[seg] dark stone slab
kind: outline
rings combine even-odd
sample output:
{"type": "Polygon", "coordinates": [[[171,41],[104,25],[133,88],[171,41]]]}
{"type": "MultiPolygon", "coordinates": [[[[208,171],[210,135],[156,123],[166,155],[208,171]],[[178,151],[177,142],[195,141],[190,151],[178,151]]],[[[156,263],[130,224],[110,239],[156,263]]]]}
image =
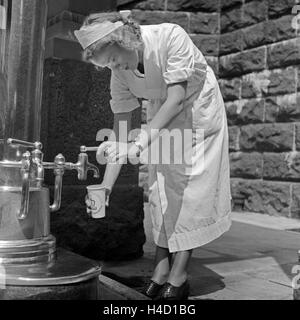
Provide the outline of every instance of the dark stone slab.
{"type": "Polygon", "coordinates": [[[219,36],[215,35],[192,35],[191,38],[194,43],[203,54],[204,55],[214,56],[218,56],[219,52],[219,36]]]}
{"type": "Polygon", "coordinates": [[[294,0],[278,0],[274,1],[272,0],[268,0],[268,14],[270,17],[279,16],[280,16],[286,13],[290,13],[292,8],[296,3],[296,1],[294,0]]]}
{"type": "Polygon", "coordinates": [[[234,6],[243,4],[243,0],[221,0],[221,9],[223,10],[234,6]]]}
{"type": "Polygon", "coordinates": [[[266,44],[273,42],[268,38],[268,33],[266,33],[267,27],[267,22],[257,23],[256,25],[245,28],[242,31],[242,41],[243,49],[247,49],[257,47],[266,44]]]}
{"type": "Polygon", "coordinates": [[[300,38],[295,38],[297,39],[293,39],[282,42],[277,43],[268,47],[267,54],[267,64],[270,69],[273,68],[281,68],[285,66],[294,65],[296,65],[300,63],[300,38]]]}
{"type": "Polygon", "coordinates": [[[217,0],[209,0],[211,1],[203,0],[168,0],[167,5],[167,10],[176,11],[207,11],[211,12],[220,10],[219,9],[219,1],[217,0]]]}
{"type": "Polygon", "coordinates": [[[242,98],[262,97],[263,95],[267,95],[268,90],[268,86],[270,83],[269,77],[270,75],[270,71],[268,70],[264,70],[264,71],[257,73],[253,73],[243,76],[242,81],[242,87],[241,94],[242,98]]]}
{"type": "Polygon", "coordinates": [[[241,30],[237,30],[229,33],[223,34],[220,37],[220,55],[228,54],[229,53],[240,52],[243,48],[243,34],[241,30]]]}
{"type": "Polygon", "coordinates": [[[290,94],[292,95],[287,95],[274,97],[266,99],[265,110],[265,122],[296,122],[300,120],[300,98],[295,95],[297,94],[290,94]]]}
{"type": "Polygon", "coordinates": [[[219,23],[220,15],[217,13],[205,13],[199,12],[197,13],[191,13],[190,18],[190,27],[189,31],[190,33],[211,34],[215,34],[220,32],[219,23]]]}
{"type": "Polygon", "coordinates": [[[237,78],[236,79],[228,80],[220,80],[219,83],[222,94],[224,101],[228,101],[237,100],[240,98],[241,80],[242,79],[237,78]]]}
{"type": "Polygon", "coordinates": [[[221,33],[223,33],[230,32],[243,27],[245,24],[243,20],[243,10],[242,6],[239,6],[232,9],[224,11],[222,11],[221,18],[221,33]]]}
{"type": "Polygon", "coordinates": [[[265,213],[270,215],[279,216],[289,216],[290,198],[290,183],[285,182],[265,181],[259,180],[255,180],[237,179],[233,178],[231,181],[231,188],[233,197],[239,198],[243,198],[244,200],[243,210],[248,211],[261,213],[265,213]]]}
{"type": "Polygon", "coordinates": [[[267,19],[268,13],[268,5],[267,0],[260,0],[258,1],[252,1],[248,3],[246,3],[243,7],[243,19],[244,25],[250,25],[258,23],[267,19]]]}
{"type": "MultiPolygon", "coordinates": [[[[292,196],[291,213],[291,217],[294,218],[300,218],[300,184],[293,184],[292,187],[292,196]]],[[[298,300],[300,300],[300,288],[298,291],[298,300]]]]}
{"type": "Polygon", "coordinates": [[[300,124],[298,123],[295,124],[296,130],[296,137],[295,137],[296,139],[295,144],[296,144],[296,148],[299,152],[300,150],[300,124]]]}
{"type": "Polygon", "coordinates": [[[267,40],[268,43],[281,41],[293,38],[295,37],[295,30],[292,26],[292,21],[295,16],[293,15],[285,15],[285,16],[275,19],[270,20],[265,23],[266,28],[265,32],[267,40]]]}
{"type": "Polygon", "coordinates": [[[250,50],[239,53],[227,55],[228,56],[221,56],[219,60],[220,64],[219,69],[220,67],[220,76],[223,78],[233,77],[238,76],[242,74],[258,71],[265,69],[266,65],[265,61],[266,51],[264,47],[259,48],[250,50]]]}
{"type": "Polygon", "coordinates": [[[240,130],[238,126],[230,126],[228,127],[229,137],[229,150],[230,152],[234,151],[238,151],[239,149],[239,142],[238,144],[239,134],[240,130]]]}
{"type": "Polygon", "coordinates": [[[150,11],[136,10],[132,10],[132,16],[136,21],[142,25],[155,24],[166,23],[166,22],[170,23],[174,23],[179,25],[185,29],[187,31],[188,31],[189,21],[188,15],[186,12],[182,12],[150,11]]]}
{"type": "Polygon", "coordinates": [[[165,8],[165,0],[148,0],[146,1],[142,1],[137,3],[135,2],[132,4],[130,5],[129,3],[130,8],[133,8],[143,10],[164,10],[165,8]]]}
{"type": "Polygon", "coordinates": [[[264,179],[276,180],[295,181],[300,181],[300,152],[293,152],[291,153],[264,153],[263,158],[264,159],[263,176],[264,179]]]}
{"type": "Polygon", "coordinates": [[[239,100],[232,102],[226,103],[226,108],[227,112],[228,122],[231,125],[243,124],[256,123],[262,123],[264,115],[264,101],[260,99],[253,99],[249,100],[239,100]]]}
{"type": "Polygon", "coordinates": [[[283,124],[264,124],[248,125],[241,127],[241,133],[239,142],[241,150],[250,151],[277,152],[292,151],[293,147],[294,129],[294,125],[289,123],[290,124],[283,124]]]}
{"type": "Polygon", "coordinates": [[[51,232],[56,237],[58,245],[66,249],[95,260],[121,260],[134,259],[143,255],[143,244],[146,242],[143,223],[144,216],[143,205],[143,188],[129,186],[116,186],[111,193],[109,207],[106,208],[106,217],[101,219],[93,219],[87,216],[84,198],[86,194],[86,190],[83,186],[63,187],[63,198],[61,210],[51,215],[51,232]]]}
{"type": "Polygon", "coordinates": [[[262,177],[263,169],[263,167],[262,154],[256,152],[250,153],[237,152],[235,153],[231,153],[230,156],[230,176],[233,177],[238,177],[252,179],[257,179],[262,177]]]}
{"type": "Polygon", "coordinates": [[[267,95],[280,95],[290,93],[295,93],[296,89],[296,69],[292,67],[287,67],[289,68],[276,70],[271,72],[269,78],[269,82],[268,86],[267,95]]]}

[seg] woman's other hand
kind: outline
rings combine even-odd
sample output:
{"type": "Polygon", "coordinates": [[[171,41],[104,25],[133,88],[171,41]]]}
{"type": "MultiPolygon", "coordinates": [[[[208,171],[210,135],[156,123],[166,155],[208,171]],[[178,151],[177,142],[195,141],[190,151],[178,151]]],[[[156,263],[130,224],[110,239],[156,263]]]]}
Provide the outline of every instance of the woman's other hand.
{"type": "Polygon", "coordinates": [[[96,154],[97,160],[97,162],[99,158],[102,162],[103,155],[105,158],[107,163],[115,163],[119,160],[123,161],[122,160],[126,159],[127,155],[128,155],[129,147],[128,143],[112,141],[106,141],[101,144],[98,149],[96,154]]]}

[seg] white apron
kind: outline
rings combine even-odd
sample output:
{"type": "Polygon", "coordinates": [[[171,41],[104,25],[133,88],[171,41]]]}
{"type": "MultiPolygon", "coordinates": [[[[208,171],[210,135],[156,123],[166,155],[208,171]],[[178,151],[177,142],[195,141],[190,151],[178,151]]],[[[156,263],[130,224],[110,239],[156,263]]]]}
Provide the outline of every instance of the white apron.
{"type": "MultiPolygon", "coordinates": [[[[166,98],[166,92],[167,84],[183,81],[188,81],[187,92],[183,110],[168,125],[169,132],[175,129],[180,131],[184,137],[185,130],[190,130],[192,137],[189,143],[182,144],[178,139],[170,148],[170,157],[178,159],[178,155],[187,156],[189,162],[165,164],[164,153],[158,164],[149,164],[149,198],[150,212],[152,221],[154,242],[159,246],[166,248],[173,252],[192,249],[204,245],[220,236],[230,228],[231,195],[230,188],[230,176],[227,121],[224,104],[216,78],[212,70],[207,64],[203,56],[182,28],[173,24],[165,23],[160,25],[142,26],[142,36],[145,44],[144,55],[145,78],[138,77],[131,71],[120,71],[112,73],[111,87],[111,106],[114,113],[130,111],[139,106],[136,98],[140,97],[148,99],[150,103],[147,109],[147,121],[149,122],[157,112],[166,98]]],[[[146,150],[142,154],[142,158],[149,163],[149,154],[154,155],[153,151],[146,150]]]]}

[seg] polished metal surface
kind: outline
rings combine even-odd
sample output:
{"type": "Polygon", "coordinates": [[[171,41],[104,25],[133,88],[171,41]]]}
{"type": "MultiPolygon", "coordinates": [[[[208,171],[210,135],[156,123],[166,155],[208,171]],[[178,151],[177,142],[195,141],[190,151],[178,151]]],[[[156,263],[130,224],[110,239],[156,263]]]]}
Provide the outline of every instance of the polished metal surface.
{"type": "MultiPolygon", "coordinates": [[[[40,140],[41,107],[42,89],[43,69],[45,45],[45,39],[47,15],[47,0],[12,0],[10,1],[5,1],[7,25],[0,39],[1,64],[0,73],[0,86],[3,90],[0,89],[0,113],[2,132],[0,138],[4,139],[3,147],[0,156],[0,160],[21,161],[22,154],[27,151],[28,145],[20,145],[13,148],[6,143],[8,138],[18,139],[21,141],[35,141],[40,140]]],[[[0,171],[0,184],[10,186],[20,186],[22,182],[22,176],[19,170],[15,170],[15,168],[2,167],[0,171]]]]}
{"type": "Polygon", "coordinates": [[[0,259],[1,267],[6,268],[13,265],[23,265],[34,264],[49,263],[55,260],[56,254],[56,243],[55,238],[51,235],[47,236],[49,237],[37,238],[32,240],[6,241],[0,241],[0,259]]]}
{"type": "Polygon", "coordinates": [[[59,285],[83,282],[96,277],[101,273],[101,266],[95,262],[89,259],[59,248],[57,251],[57,256],[56,260],[48,264],[16,265],[7,266],[5,269],[7,274],[6,285],[31,286],[42,286],[59,285]]]}
{"type": "Polygon", "coordinates": [[[28,214],[26,219],[20,220],[18,217],[18,213],[20,209],[22,194],[22,187],[10,187],[0,186],[0,248],[3,245],[2,241],[31,240],[37,238],[41,238],[49,236],[50,232],[49,196],[49,188],[30,188],[29,193],[28,214]]]}

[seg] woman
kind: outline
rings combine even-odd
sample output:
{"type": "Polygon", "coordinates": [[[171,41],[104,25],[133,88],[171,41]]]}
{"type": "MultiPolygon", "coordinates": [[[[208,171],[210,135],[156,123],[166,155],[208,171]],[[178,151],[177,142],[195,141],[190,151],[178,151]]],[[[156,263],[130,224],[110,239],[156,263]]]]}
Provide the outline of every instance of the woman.
{"type": "Polygon", "coordinates": [[[142,98],[149,101],[147,109],[147,127],[132,143],[118,136],[116,141],[103,142],[97,152],[98,162],[105,151],[108,162],[102,184],[107,186],[108,194],[114,184],[126,157],[133,159],[139,156],[149,162],[149,204],[153,227],[153,235],[156,246],[155,266],[151,280],[144,288],[144,293],[151,298],[157,300],[172,300],[187,299],[189,292],[187,268],[193,249],[210,242],[220,236],[230,228],[231,223],[230,219],[231,201],[229,171],[227,120],[223,101],[215,75],[203,56],[183,28],[175,24],[166,23],[140,26],[131,19],[127,12],[94,14],[88,17],[79,31],[74,32],[84,50],[84,58],[97,66],[108,66],[111,70],[111,107],[114,114],[114,132],[118,132],[117,128],[120,121],[126,121],[130,126],[131,112],[140,105],[137,98],[142,98]],[[168,148],[162,143],[163,150],[169,150],[160,155],[151,147],[167,129],[169,133],[179,132],[179,138],[168,148]],[[168,157],[173,159],[183,155],[186,161],[165,161],[168,157]],[[189,132],[191,139],[179,139],[189,132]],[[160,161],[149,161],[151,154],[151,160],[158,157],[160,161]],[[119,163],[114,162],[119,159],[119,163]]]}

